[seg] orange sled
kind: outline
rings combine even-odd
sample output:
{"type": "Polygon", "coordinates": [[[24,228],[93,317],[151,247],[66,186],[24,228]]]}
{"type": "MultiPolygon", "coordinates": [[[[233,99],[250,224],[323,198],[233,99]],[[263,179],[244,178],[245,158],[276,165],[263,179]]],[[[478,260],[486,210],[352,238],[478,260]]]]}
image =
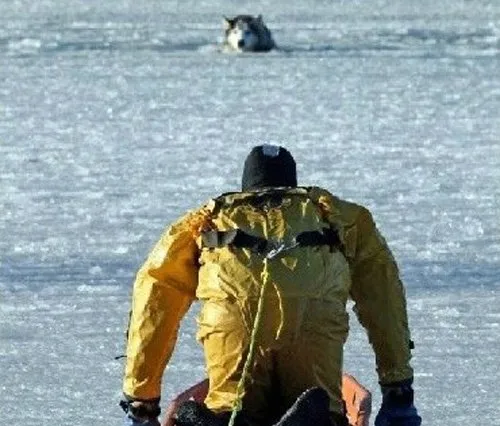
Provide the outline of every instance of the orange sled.
{"type": "MultiPolygon", "coordinates": [[[[369,426],[369,417],[371,413],[371,393],[352,376],[344,373],[342,381],[342,388],[343,398],[346,405],[348,421],[351,426],[369,426]]],[[[162,426],[174,426],[174,415],[179,405],[188,400],[192,399],[200,403],[204,401],[208,391],[208,379],[205,379],[185,391],[174,398],[170,403],[166,411],[162,426]]]]}

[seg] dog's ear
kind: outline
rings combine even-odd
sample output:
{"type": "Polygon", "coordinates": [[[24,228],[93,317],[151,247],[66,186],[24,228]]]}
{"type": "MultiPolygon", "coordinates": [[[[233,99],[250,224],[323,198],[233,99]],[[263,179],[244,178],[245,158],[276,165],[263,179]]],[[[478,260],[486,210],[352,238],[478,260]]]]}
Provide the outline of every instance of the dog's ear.
{"type": "Polygon", "coordinates": [[[223,21],[224,19],[223,25],[224,23],[224,29],[227,30],[228,30],[234,26],[234,23],[232,19],[228,18],[225,16],[223,16],[223,21]]]}
{"type": "Polygon", "coordinates": [[[257,17],[257,21],[260,23],[264,22],[263,21],[263,18],[261,14],[260,13],[257,17]]]}

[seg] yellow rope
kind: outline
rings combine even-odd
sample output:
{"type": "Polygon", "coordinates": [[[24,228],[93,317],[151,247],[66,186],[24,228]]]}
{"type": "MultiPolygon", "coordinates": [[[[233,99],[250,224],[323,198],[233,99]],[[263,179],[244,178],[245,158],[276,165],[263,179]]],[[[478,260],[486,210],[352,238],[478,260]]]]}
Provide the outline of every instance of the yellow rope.
{"type": "Polygon", "coordinates": [[[242,410],[242,401],[245,382],[247,376],[254,357],[256,339],[257,333],[259,328],[263,310],[263,304],[265,292],[269,280],[268,261],[267,255],[264,260],[264,267],[261,275],[263,282],[260,291],[257,309],[250,338],[249,349],[243,369],[242,374],[237,386],[237,394],[236,398],[228,425],[229,426],[233,426],[238,412],[242,410]]]}

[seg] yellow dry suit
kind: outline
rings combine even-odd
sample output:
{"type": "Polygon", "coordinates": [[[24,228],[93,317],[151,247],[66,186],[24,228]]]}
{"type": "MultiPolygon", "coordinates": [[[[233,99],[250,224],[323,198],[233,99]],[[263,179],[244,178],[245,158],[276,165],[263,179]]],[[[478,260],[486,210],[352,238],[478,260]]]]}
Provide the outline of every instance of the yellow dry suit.
{"type": "Polygon", "coordinates": [[[307,388],[319,385],[330,394],[332,411],[342,412],[341,383],[343,347],[348,331],[346,304],[349,295],[353,298],[357,315],[367,332],[375,353],[380,382],[387,383],[412,377],[405,296],[395,262],[387,245],[379,233],[368,210],[358,205],[341,200],[322,188],[312,187],[226,194],[187,214],[167,229],[138,273],[134,286],[127,350],[127,361],[124,380],[124,393],[135,399],[159,398],[163,371],[173,351],[180,321],[194,299],[202,301],[197,338],[203,344],[210,387],[205,403],[213,411],[231,411],[237,398],[237,387],[248,352],[263,279],[268,280],[263,297],[262,315],[255,341],[256,348],[242,397],[242,408],[256,419],[265,417],[277,402],[286,408],[307,388]]]}

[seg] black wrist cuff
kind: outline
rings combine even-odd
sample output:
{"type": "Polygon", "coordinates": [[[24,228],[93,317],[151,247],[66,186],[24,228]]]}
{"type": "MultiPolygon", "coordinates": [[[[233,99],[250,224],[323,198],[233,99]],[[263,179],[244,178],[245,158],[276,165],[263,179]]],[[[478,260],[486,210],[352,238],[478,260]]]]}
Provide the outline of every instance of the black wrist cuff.
{"type": "Polygon", "coordinates": [[[414,402],[414,393],[412,385],[413,379],[404,380],[404,381],[381,385],[381,389],[383,398],[383,403],[395,406],[404,407],[411,406],[414,402]]]}
{"type": "Polygon", "coordinates": [[[151,419],[156,418],[160,415],[161,411],[159,404],[159,400],[150,400],[146,401],[134,400],[136,401],[127,399],[125,400],[121,400],[119,404],[125,413],[130,413],[134,417],[141,419],[151,419]]]}

